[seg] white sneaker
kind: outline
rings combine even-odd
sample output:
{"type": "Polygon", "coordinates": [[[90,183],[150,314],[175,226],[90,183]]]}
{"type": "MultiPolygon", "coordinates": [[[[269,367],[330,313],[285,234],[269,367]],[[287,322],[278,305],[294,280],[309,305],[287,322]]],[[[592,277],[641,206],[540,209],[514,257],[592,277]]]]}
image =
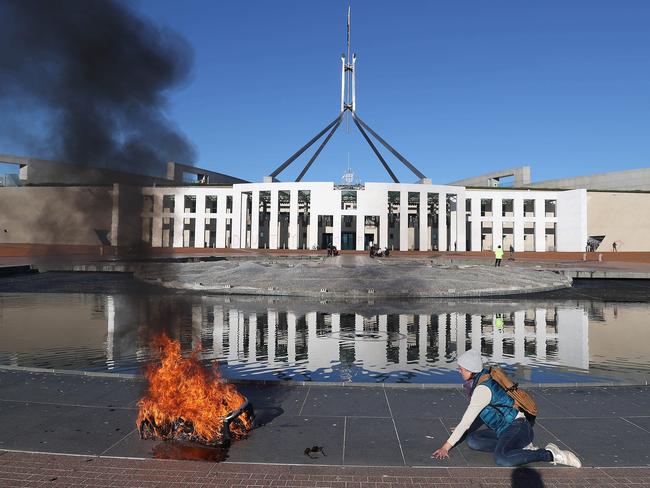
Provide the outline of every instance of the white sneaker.
{"type": "Polygon", "coordinates": [[[579,458],[572,452],[568,450],[563,450],[553,443],[549,443],[545,448],[551,452],[553,456],[552,464],[560,464],[580,468],[582,464],[579,458]]]}
{"type": "Polygon", "coordinates": [[[531,443],[521,449],[525,450],[529,450],[534,451],[539,449],[537,446],[533,445],[532,441],[531,443]]]}

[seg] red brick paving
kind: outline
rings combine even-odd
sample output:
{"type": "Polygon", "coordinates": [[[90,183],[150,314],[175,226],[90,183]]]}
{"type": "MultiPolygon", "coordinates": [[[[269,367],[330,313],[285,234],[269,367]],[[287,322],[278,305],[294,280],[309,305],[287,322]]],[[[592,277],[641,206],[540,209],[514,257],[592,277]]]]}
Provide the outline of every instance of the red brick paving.
{"type": "Polygon", "coordinates": [[[522,468],[403,468],[240,464],[163,460],[142,460],[26,453],[0,451],[0,487],[127,487],[191,487],[282,488],[305,487],[342,488],[407,488],[515,487],[528,488],[549,487],[566,488],[591,487],[650,487],[650,468],[542,468],[538,469],[522,468]]]}

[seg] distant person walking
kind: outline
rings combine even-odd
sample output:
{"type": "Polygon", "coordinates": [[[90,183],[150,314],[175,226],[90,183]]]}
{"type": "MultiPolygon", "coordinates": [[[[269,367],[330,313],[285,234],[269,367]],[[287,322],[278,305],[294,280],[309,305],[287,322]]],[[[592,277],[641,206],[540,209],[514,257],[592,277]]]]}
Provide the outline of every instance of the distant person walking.
{"type": "Polygon", "coordinates": [[[504,252],[500,245],[499,245],[495,251],[494,250],[495,258],[495,267],[500,267],[504,252]]]}
{"type": "Polygon", "coordinates": [[[617,243],[615,242],[612,243],[613,252],[618,252],[617,245],[617,243]]]}
{"type": "Polygon", "coordinates": [[[515,259],[514,255],[515,251],[515,250],[512,244],[510,244],[509,249],[509,256],[508,260],[510,261],[514,261],[515,259]]]}
{"type": "Polygon", "coordinates": [[[458,358],[458,369],[469,397],[469,404],[460,421],[446,442],[432,454],[432,458],[439,459],[448,458],[450,449],[459,443],[467,431],[466,441],[470,449],[493,453],[496,464],[500,466],[517,466],[533,462],[549,462],[581,468],[581,461],[573,452],[561,449],[551,442],[543,449],[535,448],[532,443],[534,437],[533,426],[534,420],[528,420],[524,412],[516,408],[513,398],[507,394],[506,390],[490,375],[490,371],[484,367],[480,352],[475,349],[469,349],[458,358]],[[483,424],[488,428],[478,430],[483,424]]]}

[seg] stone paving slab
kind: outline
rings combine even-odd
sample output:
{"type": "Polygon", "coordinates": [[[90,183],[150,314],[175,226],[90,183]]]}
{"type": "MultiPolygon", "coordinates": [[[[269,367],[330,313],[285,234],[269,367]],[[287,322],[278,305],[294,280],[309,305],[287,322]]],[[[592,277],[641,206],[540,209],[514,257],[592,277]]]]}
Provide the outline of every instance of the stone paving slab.
{"type": "Polygon", "coordinates": [[[13,488],[37,486],[60,487],[67,486],[106,487],[186,487],[263,488],[288,487],[359,488],[407,488],[516,487],[525,488],[604,487],[649,487],[650,468],[586,468],[582,469],[524,468],[417,468],[309,466],[221,463],[161,460],[140,460],[8,452],[0,450],[0,486],[13,488]]]}
{"type": "Polygon", "coordinates": [[[305,415],[326,413],[330,415],[335,415],[355,417],[381,417],[390,418],[389,406],[383,389],[361,388],[310,387],[302,411],[305,415]]]}
{"type": "Polygon", "coordinates": [[[121,407],[132,406],[142,395],[145,381],[115,379],[108,377],[88,377],[79,375],[19,374],[13,375],[9,374],[0,376],[2,398],[30,402],[46,401],[50,403],[65,403],[73,399],[75,404],[94,406],[121,407]]]}
{"type": "Polygon", "coordinates": [[[629,398],[629,393],[622,393],[617,389],[600,388],[588,389],[547,389],[543,388],[536,391],[538,395],[549,401],[553,405],[557,406],[567,412],[568,416],[584,417],[594,414],[601,416],[649,415],[649,407],[629,398]]]}
{"type": "Polygon", "coordinates": [[[593,466],[650,466],[650,434],[621,418],[610,417],[592,418],[546,419],[541,423],[553,435],[559,437],[572,449],[580,453],[583,464],[593,466]]]}
{"type": "MultiPolygon", "coordinates": [[[[142,388],[142,381],[0,370],[0,449],[117,457],[196,459],[214,461],[308,465],[337,465],[445,467],[492,467],[493,461],[491,454],[472,451],[462,444],[453,449],[449,460],[432,460],[429,454],[445,441],[467,404],[461,388],[437,389],[396,388],[386,389],[364,386],[339,387],[243,384],[238,387],[253,403],[257,414],[255,428],[248,439],[233,443],[229,451],[219,452],[196,446],[172,446],[164,443],[140,440],[135,430],[136,409],[131,400],[135,391],[142,388]],[[323,447],[326,454],[305,455],[305,449],[314,446],[323,447]]],[[[542,446],[551,441],[575,450],[586,466],[613,467],[650,467],[650,413],[642,409],[650,397],[650,387],[531,388],[543,409],[535,427],[536,445],[542,446]],[[552,415],[543,416],[548,405],[552,415]]]]}

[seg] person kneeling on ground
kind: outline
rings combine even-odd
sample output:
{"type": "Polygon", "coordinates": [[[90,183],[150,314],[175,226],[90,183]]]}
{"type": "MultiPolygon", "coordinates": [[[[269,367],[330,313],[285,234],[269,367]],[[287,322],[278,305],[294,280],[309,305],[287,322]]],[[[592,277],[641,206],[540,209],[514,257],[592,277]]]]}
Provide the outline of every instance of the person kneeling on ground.
{"type": "Polygon", "coordinates": [[[555,444],[549,443],[545,449],[538,449],[531,445],[534,437],[533,423],[527,419],[524,413],[514,408],[514,401],[492,377],[478,385],[479,378],[489,371],[484,367],[479,350],[470,349],[458,358],[458,368],[471,401],[460,422],[442,447],[433,452],[432,458],[440,459],[449,457],[449,450],[459,442],[464,434],[468,432],[466,440],[469,447],[474,450],[489,452],[493,452],[496,464],[500,466],[517,466],[538,461],[544,461],[576,467],[582,467],[579,458],[571,451],[559,449],[555,444]],[[484,423],[488,429],[477,430],[484,423]]]}

